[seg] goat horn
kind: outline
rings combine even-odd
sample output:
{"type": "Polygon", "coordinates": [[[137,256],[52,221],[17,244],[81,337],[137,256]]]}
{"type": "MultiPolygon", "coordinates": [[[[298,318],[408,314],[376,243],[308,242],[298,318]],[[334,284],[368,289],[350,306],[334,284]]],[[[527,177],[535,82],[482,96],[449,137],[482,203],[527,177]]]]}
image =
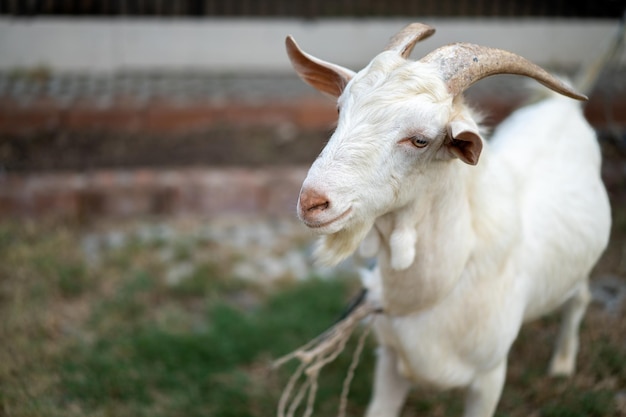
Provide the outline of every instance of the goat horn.
{"type": "Polygon", "coordinates": [[[535,64],[518,55],[508,51],[466,43],[457,43],[440,47],[421,59],[421,62],[427,62],[437,65],[450,93],[454,96],[458,95],[478,81],[486,77],[497,74],[516,74],[533,78],[545,86],[563,95],[579,100],[588,100],[586,96],[577,92],[535,64]]]}
{"type": "Polygon", "coordinates": [[[385,51],[391,50],[399,53],[405,60],[409,56],[417,42],[427,38],[434,34],[435,30],[434,28],[428,25],[420,23],[413,23],[408,25],[395,35],[386,46],[385,51]]]}

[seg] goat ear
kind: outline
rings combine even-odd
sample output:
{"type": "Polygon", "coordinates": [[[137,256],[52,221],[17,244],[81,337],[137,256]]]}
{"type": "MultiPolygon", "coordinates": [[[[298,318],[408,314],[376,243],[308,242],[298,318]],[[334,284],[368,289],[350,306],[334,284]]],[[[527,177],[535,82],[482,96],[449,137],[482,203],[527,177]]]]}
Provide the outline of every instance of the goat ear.
{"type": "Polygon", "coordinates": [[[307,83],[316,89],[335,98],[339,97],[350,80],[355,74],[353,71],[334,64],[329,63],[316,58],[302,51],[291,36],[286,37],[286,47],[289,58],[294,68],[300,77],[307,83]]]}
{"type": "Polygon", "coordinates": [[[446,145],[450,153],[464,162],[471,165],[477,165],[483,144],[478,127],[474,121],[470,119],[458,118],[449,123],[449,141],[446,145]]]}

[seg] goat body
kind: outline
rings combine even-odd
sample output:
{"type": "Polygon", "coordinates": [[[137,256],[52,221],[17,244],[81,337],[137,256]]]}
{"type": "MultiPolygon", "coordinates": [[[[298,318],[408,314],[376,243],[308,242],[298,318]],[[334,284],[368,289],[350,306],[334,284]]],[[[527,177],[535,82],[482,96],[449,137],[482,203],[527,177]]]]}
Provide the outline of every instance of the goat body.
{"type": "MultiPolygon", "coordinates": [[[[371,300],[379,302],[386,313],[376,319],[375,327],[380,346],[372,401],[366,416],[397,416],[411,386],[423,384],[443,389],[467,388],[465,417],[492,416],[504,384],[507,354],[522,324],[565,305],[562,329],[550,367],[550,374],[569,375],[574,371],[578,342],[578,327],[589,300],[588,275],[608,243],[611,210],[600,176],[600,153],[593,130],[584,119],[579,103],[555,94],[520,109],[499,126],[488,143],[483,140],[475,117],[463,100],[457,78],[451,88],[439,66],[426,59],[416,62],[405,59],[419,37],[404,29],[387,49],[358,74],[311,57],[291,46],[290,55],[301,77],[322,91],[337,97],[340,114],[337,130],[311,168],[301,190],[298,208],[300,219],[323,235],[317,256],[332,264],[351,254],[361,243],[363,251],[378,255],[378,266],[368,279],[371,300]]],[[[563,86],[541,74],[543,83],[556,90],[563,86]]]]}
{"type": "MultiPolygon", "coordinates": [[[[503,361],[523,322],[550,312],[568,300],[573,305],[585,305],[587,298],[587,276],[607,243],[610,220],[608,200],[599,178],[600,157],[594,133],[584,120],[578,104],[564,98],[551,98],[518,111],[497,130],[478,167],[459,167],[462,173],[453,172],[454,177],[464,179],[455,191],[444,185],[439,191],[441,196],[421,214],[415,227],[417,238],[415,245],[416,261],[409,269],[397,271],[392,268],[389,245],[381,244],[379,293],[374,295],[380,299],[388,316],[379,319],[378,328],[384,355],[395,355],[402,350],[402,377],[444,388],[469,386],[481,373],[492,369],[503,361]],[[462,271],[457,275],[448,272],[454,266],[462,271]]],[[[555,374],[569,374],[574,370],[575,346],[571,335],[564,334],[563,345],[556,351],[551,371],[555,374]]],[[[388,213],[375,222],[380,242],[387,242],[394,232],[394,213],[388,213]]],[[[573,325],[566,319],[568,332],[573,325]]]]}

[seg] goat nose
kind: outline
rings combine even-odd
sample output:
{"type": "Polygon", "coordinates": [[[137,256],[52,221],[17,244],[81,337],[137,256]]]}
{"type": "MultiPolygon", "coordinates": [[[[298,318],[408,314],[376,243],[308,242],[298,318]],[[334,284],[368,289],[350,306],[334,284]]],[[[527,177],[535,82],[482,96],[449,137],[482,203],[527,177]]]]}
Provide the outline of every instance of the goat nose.
{"type": "Polygon", "coordinates": [[[330,203],[327,197],[323,194],[313,189],[303,189],[300,195],[300,207],[303,214],[305,215],[323,211],[329,208],[330,203]]]}

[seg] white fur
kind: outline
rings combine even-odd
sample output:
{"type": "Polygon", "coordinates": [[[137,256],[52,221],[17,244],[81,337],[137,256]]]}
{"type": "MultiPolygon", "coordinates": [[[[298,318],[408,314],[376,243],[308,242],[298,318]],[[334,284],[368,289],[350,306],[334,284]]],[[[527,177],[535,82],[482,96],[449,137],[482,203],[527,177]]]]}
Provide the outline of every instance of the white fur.
{"type": "Polygon", "coordinates": [[[376,230],[373,227],[368,233],[364,239],[359,246],[359,253],[362,257],[366,258],[370,258],[376,256],[381,246],[380,236],[376,230]]]}
{"type": "Polygon", "coordinates": [[[523,323],[565,305],[563,325],[550,370],[554,374],[570,374],[574,371],[578,326],[588,302],[587,280],[591,269],[608,243],[611,210],[600,176],[600,154],[594,133],[584,118],[578,102],[555,95],[517,111],[496,130],[490,143],[485,141],[478,166],[470,166],[452,156],[445,134],[455,120],[478,136],[477,127],[461,97],[450,98],[434,67],[418,62],[408,62],[386,51],[353,77],[338,100],[340,115],[337,130],[310,170],[302,191],[313,190],[328,197],[328,209],[315,215],[299,212],[308,225],[317,220],[322,240],[319,254],[332,263],[349,256],[368,235],[365,252],[377,252],[379,268],[366,281],[371,297],[381,302],[386,314],[375,320],[380,346],[374,393],[366,416],[397,416],[411,385],[422,384],[443,389],[466,388],[465,417],[492,417],[504,384],[507,354],[523,323]],[[418,135],[429,138],[430,144],[421,150],[403,139],[418,135]]]}

